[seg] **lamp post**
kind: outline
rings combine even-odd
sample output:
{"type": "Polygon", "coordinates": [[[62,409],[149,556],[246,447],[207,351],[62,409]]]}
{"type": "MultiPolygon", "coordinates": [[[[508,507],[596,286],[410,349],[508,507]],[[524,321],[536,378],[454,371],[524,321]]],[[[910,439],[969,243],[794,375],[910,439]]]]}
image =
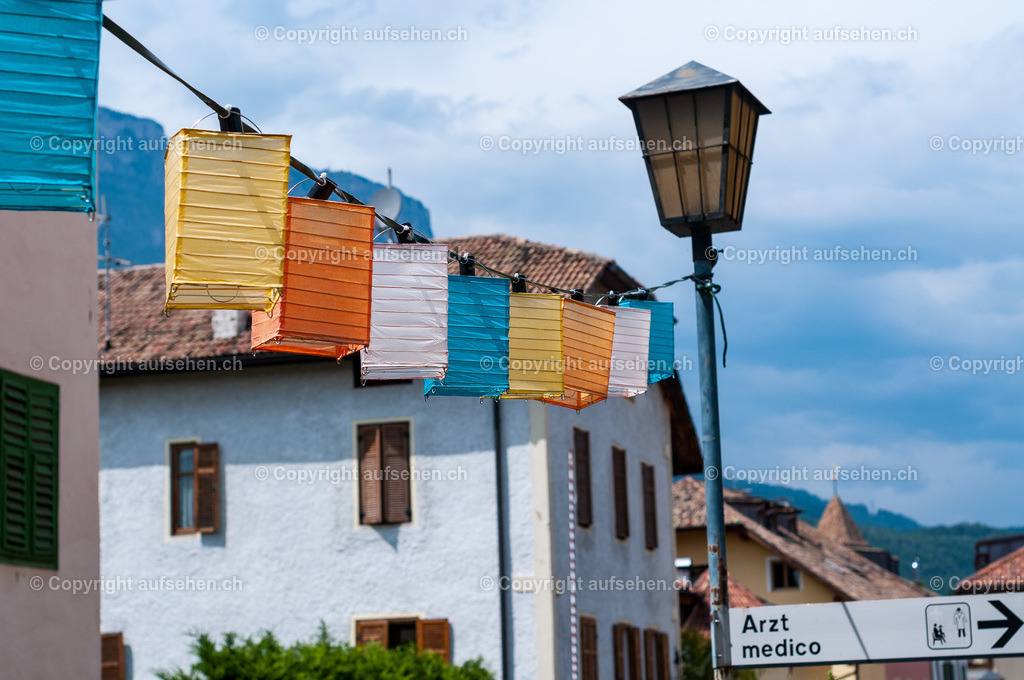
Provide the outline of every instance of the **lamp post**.
{"type": "Polygon", "coordinates": [[[712,270],[717,254],[712,245],[712,234],[741,229],[758,117],[769,112],[738,80],[693,61],[619,98],[633,113],[661,224],[679,237],[691,237],[695,284],[702,421],[702,450],[704,459],[712,654],[716,680],[728,680],[731,671],[724,515],[713,303],[712,270]]]}

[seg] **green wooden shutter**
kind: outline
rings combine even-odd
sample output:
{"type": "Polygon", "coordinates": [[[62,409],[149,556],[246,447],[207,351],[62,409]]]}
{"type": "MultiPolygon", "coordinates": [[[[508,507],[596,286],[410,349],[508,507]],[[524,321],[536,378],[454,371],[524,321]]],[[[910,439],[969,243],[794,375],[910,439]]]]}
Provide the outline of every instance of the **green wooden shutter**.
{"type": "Polygon", "coordinates": [[[0,560],[53,569],[58,567],[58,468],[59,432],[59,386],[0,370],[0,560]]]}

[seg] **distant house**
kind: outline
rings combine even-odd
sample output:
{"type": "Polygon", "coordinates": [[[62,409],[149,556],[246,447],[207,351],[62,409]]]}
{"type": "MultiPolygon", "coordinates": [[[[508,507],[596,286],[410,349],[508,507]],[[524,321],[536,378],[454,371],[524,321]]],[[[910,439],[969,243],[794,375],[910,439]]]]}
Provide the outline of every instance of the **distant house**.
{"type": "MultiPolygon", "coordinates": [[[[359,384],[356,358],[335,361],[278,353],[250,354],[247,315],[209,311],[162,313],[164,268],[150,265],[118,271],[111,283],[112,329],[110,350],[99,349],[112,368],[100,382],[102,573],[106,579],[133,579],[133,585],[103,594],[102,626],[105,633],[123,633],[129,678],[150,678],[156,669],[189,663],[188,631],[256,633],[269,628],[284,642],[311,637],[322,618],[334,634],[354,644],[415,645],[458,663],[480,656],[502,678],[503,661],[514,678],[570,678],[572,629],[576,628],[582,679],[615,678],[614,663],[649,664],[651,680],[673,677],[677,623],[671,495],[672,476],[700,469],[700,452],[679,381],[665,380],[637,398],[608,400],[580,411],[532,402],[433,397],[425,402],[420,381],[359,384]],[[569,617],[569,451],[574,452],[578,499],[575,532],[578,619],[569,617]]],[[[556,285],[594,291],[625,290],[639,285],[608,258],[503,236],[452,239],[451,247],[489,265],[556,285]]]]}
{"type": "MultiPolygon", "coordinates": [[[[816,528],[798,518],[801,511],[783,502],[763,499],[737,489],[725,488],[726,553],[730,593],[738,583],[737,597],[729,606],[785,605],[930,596],[934,593],[904,579],[861,553],[874,554],[838,497],[833,498],[816,528]]],[[[690,575],[695,581],[690,593],[680,593],[681,620],[706,629],[708,625],[706,585],[707,556],[705,494],[703,482],[686,477],[673,483],[673,520],[675,528],[677,558],[690,561],[690,575]]],[[[932,676],[929,662],[910,664],[883,664],[831,667],[835,678],[866,680],[927,680],[932,676]]],[[[830,667],[765,668],[757,673],[761,679],[789,678],[821,680],[830,671],[830,667]]]]}
{"type": "Polygon", "coordinates": [[[98,445],[98,389],[95,371],[96,278],[95,227],[83,213],[0,210],[0,319],[4,320],[3,341],[0,345],[0,675],[4,678],[71,678],[93,680],[100,678],[99,595],[96,585],[99,578],[98,445]]]}
{"type": "MultiPolygon", "coordinates": [[[[980,541],[976,544],[976,556],[1001,555],[958,583],[955,592],[961,595],[987,595],[1001,593],[1017,593],[1024,592],[1024,544],[1019,543],[1024,536],[1016,535],[980,541]],[[1021,545],[1007,552],[1007,546],[1021,545]]],[[[1024,659],[1018,658],[1000,658],[972,661],[971,668],[979,676],[987,670],[994,671],[1007,680],[1024,677],[1024,659]]]]}

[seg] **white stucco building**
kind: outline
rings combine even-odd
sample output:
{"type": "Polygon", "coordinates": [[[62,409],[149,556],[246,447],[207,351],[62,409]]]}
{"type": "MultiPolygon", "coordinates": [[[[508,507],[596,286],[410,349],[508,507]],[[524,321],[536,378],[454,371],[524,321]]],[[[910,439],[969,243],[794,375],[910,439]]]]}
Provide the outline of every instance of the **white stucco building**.
{"type": "Polygon", "coordinates": [[[85,584],[95,584],[99,578],[98,445],[98,387],[95,372],[84,370],[95,361],[96,288],[95,267],[95,225],[82,213],[0,211],[0,319],[4,320],[3,341],[0,345],[0,677],[30,680],[69,678],[92,680],[100,678],[99,594],[94,588],[84,593],[85,584]]]}
{"type": "MultiPolygon", "coordinates": [[[[569,450],[585,448],[592,515],[575,525],[582,677],[597,663],[602,678],[614,678],[613,663],[651,664],[648,677],[671,677],[678,629],[670,487],[673,475],[700,468],[697,443],[678,381],[665,381],[638,398],[610,400],[579,411],[531,402],[439,397],[424,401],[421,381],[357,385],[354,360],[333,361],[270,353],[251,356],[245,319],[230,312],[178,312],[162,317],[163,267],[150,265],[117,272],[112,285],[113,331],[108,368],[100,383],[102,577],[114,586],[102,595],[102,629],[123,634],[128,678],[152,678],[154,670],[190,663],[188,631],[256,633],[269,628],[284,642],[312,637],[321,618],[336,637],[356,643],[374,640],[393,646],[407,641],[448,656],[455,664],[480,656],[496,675],[526,679],[570,677],[569,527],[568,474],[569,450]],[[410,470],[406,482],[359,483],[359,465],[389,465],[410,470]],[[614,474],[613,456],[623,467],[614,474]]],[[[523,272],[557,285],[624,290],[636,285],[610,259],[500,236],[457,240],[483,262],[519,260],[523,272]]]]}

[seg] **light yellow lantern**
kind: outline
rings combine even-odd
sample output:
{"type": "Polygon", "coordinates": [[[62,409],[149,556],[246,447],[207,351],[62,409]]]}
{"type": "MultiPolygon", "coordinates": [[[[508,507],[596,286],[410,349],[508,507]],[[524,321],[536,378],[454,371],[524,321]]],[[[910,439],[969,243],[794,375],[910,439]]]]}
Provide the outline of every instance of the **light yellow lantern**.
{"type": "Polygon", "coordinates": [[[290,136],[236,133],[183,129],[170,139],[165,156],[166,292],[165,309],[230,309],[271,311],[282,292],[290,146],[290,136]]]}
{"type": "Polygon", "coordinates": [[[560,396],[564,389],[562,354],[562,299],[559,295],[524,293],[511,293],[509,304],[509,390],[502,398],[518,398],[535,399],[560,396]]]}

